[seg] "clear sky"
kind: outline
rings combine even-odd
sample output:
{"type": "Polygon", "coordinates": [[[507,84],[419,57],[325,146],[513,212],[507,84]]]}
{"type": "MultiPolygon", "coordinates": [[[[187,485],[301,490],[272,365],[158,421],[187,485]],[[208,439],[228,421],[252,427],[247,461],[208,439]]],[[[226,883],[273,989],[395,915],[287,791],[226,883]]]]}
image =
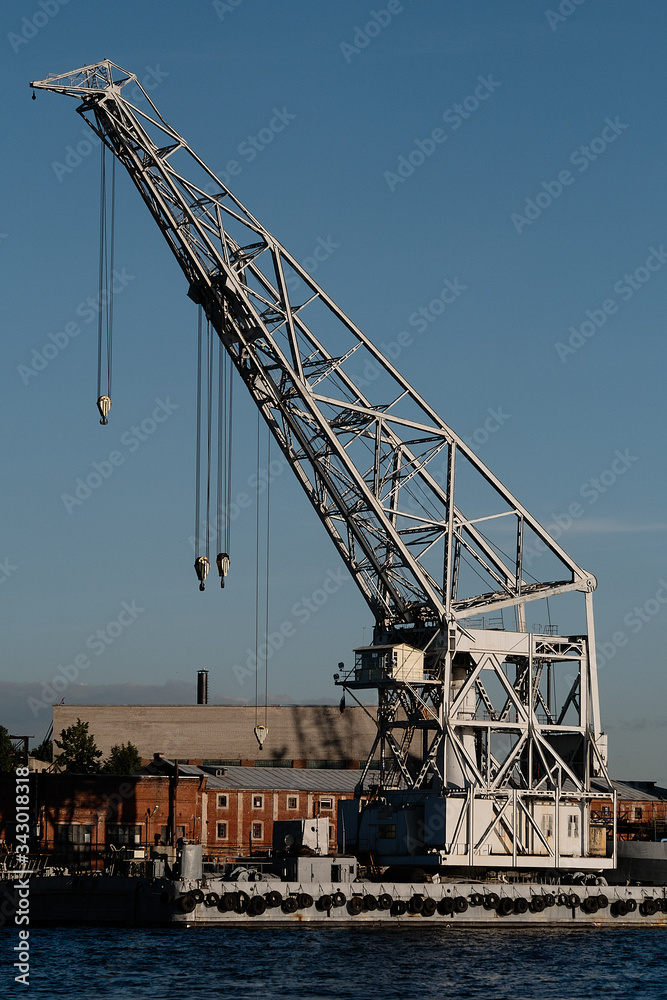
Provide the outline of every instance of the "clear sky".
{"type": "MultiPolygon", "coordinates": [[[[72,99],[42,92],[31,102],[28,81],[108,58],[138,75],[164,117],[232,188],[373,340],[391,354],[405,375],[575,559],[598,578],[596,609],[602,712],[614,777],[667,780],[664,639],[667,623],[664,312],[667,301],[667,224],[664,207],[665,147],[664,3],[660,0],[400,0],[222,0],[6,1],[1,8],[3,173],[0,239],[3,315],[3,506],[0,589],[3,610],[0,720],[14,732],[45,735],[52,700],[72,702],[194,702],[196,670],[209,668],[211,701],[254,702],[254,678],[244,669],[255,647],[256,414],[240,383],[235,406],[233,495],[251,498],[232,520],[231,572],[224,592],[213,579],[201,595],[193,571],[196,315],[180,270],[127,176],[118,177],[114,393],[109,427],[100,427],[96,410],[96,322],[99,158],[72,99]],[[98,469],[90,495],[75,505],[65,499],[98,469]]],[[[372,631],[369,614],[289,470],[280,466],[271,481],[269,630],[291,622],[294,633],[269,659],[270,700],[309,702],[338,699],[330,675],[372,631]],[[337,581],[325,604],[303,611],[327,579],[337,581]]],[[[527,609],[528,624],[547,620],[537,603],[527,609]]]]}

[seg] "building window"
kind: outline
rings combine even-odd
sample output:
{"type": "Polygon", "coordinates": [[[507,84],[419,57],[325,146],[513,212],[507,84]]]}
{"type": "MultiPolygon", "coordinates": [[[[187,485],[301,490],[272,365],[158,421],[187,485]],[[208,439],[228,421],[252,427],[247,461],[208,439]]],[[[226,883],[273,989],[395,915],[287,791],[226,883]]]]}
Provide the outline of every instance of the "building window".
{"type": "Polygon", "coordinates": [[[396,839],[396,828],[395,824],[380,824],[378,828],[378,837],[382,839],[396,839]]]}
{"type": "Polygon", "coordinates": [[[81,868],[90,868],[92,838],[93,834],[93,826],[80,824],[57,824],[54,831],[54,855],[66,865],[81,868]]]}
{"type": "Polygon", "coordinates": [[[180,839],[185,839],[185,826],[177,826],[176,829],[176,834],[177,840],[180,839]]]}
{"type": "Polygon", "coordinates": [[[568,814],[568,832],[567,834],[568,838],[579,838],[579,814],[568,814]]]}
{"type": "Polygon", "coordinates": [[[603,806],[602,809],[602,815],[605,816],[609,816],[610,814],[610,810],[609,806],[603,806]]]}
{"type": "Polygon", "coordinates": [[[228,835],[227,829],[227,822],[217,822],[217,840],[223,840],[227,839],[228,835]]]}
{"type": "Polygon", "coordinates": [[[643,813],[642,808],[638,808],[636,807],[634,811],[635,815],[635,821],[641,821],[643,817],[643,813]]]}
{"type": "Polygon", "coordinates": [[[327,810],[333,810],[333,799],[329,798],[320,798],[319,803],[320,811],[327,810]]]}
{"type": "Polygon", "coordinates": [[[553,818],[551,814],[543,814],[541,818],[542,833],[544,834],[545,838],[549,838],[553,837],[553,818]]]}
{"type": "Polygon", "coordinates": [[[253,808],[258,809],[263,808],[263,795],[253,795],[252,800],[252,804],[253,808]]]}
{"type": "Polygon", "coordinates": [[[227,794],[217,794],[217,808],[220,809],[227,808],[228,804],[228,798],[227,794]]]}
{"type": "Polygon", "coordinates": [[[253,840],[263,840],[263,824],[260,822],[253,822],[251,835],[253,840]]]}
{"type": "Polygon", "coordinates": [[[133,847],[141,844],[141,839],[142,827],[138,825],[107,824],[106,829],[106,841],[107,845],[113,845],[117,847],[133,847]]]}
{"type": "Polygon", "coordinates": [[[298,809],[299,801],[298,796],[287,796],[287,809],[294,810],[298,809]]]}

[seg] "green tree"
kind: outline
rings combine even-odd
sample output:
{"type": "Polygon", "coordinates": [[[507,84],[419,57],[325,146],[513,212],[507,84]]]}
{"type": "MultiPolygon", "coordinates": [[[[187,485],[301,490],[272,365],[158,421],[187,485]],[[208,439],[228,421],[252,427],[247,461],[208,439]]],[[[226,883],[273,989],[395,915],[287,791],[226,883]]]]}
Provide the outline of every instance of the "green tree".
{"type": "Polygon", "coordinates": [[[0,726],[0,772],[12,772],[19,762],[13,747],[9,736],[9,732],[4,726],[0,726]]]}
{"type": "Polygon", "coordinates": [[[109,756],[102,766],[102,772],[117,775],[130,775],[135,773],[140,770],[142,761],[137,747],[128,741],[127,744],[116,745],[112,746],[109,756]]]}
{"type": "Polygon", "coordinates": [[[53,759],[53,742],[50,740],[45,738],[38,746],[31,751],[30,756],[36,759],[51,763],[53,759]]]}
{"type": "Polygon", "coordinates": [[[61,739],[53,741],[61,752],[57,757],[58,769],[66,772],[82,774],[99,773],[100,769],[99,759],[103,753],[97,748],[94,738],[88,731],[89,723],[77,719],[76,723],[61,731],[61,739]]]}

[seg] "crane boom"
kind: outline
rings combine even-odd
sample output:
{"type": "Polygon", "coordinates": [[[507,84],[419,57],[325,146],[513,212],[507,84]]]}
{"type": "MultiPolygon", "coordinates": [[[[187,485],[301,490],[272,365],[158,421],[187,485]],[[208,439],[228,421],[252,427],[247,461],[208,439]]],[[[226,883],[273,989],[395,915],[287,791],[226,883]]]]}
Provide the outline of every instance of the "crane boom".
{"type": "MultiPolygon", "coordinates": [[[[507,790],[557,792],[568,778],[588,809],[593,773],[608,783],[600,727],[594,647],[585,638],[534,636],[525,631],[524,604],[575,590],[585,594],[588,631],[593,635],[592,598],[596,578],[575,563],[549,534],[265,227],[250,212],[163,118],[142,87],[150,111],[135,106],[126,96],[126,86],[141,87],[136,77],[107,60],[29,85],[79,99],[78,112],[125,167],[186,276],[189,297],[203,309],[374,616],[374,651],[358,651],[358,665],[340,681],[348,689],[378,687],[378,744],[383,788],[480,789],[496,803],[482,840],[501,843],[512,826],[512,857],[543,835],[518,835],[522,819],[507,820],[507,790]],[[507,607],[517,608],[518,631],[512,641],[500,640],[491,630],[474,629],[474,616],[499,614],[507,607]],[[557,709],[542,677],[564,662],[578,674],[557,709]],[[548,554],[542,578],[532,576],[523,562],[528,545],[548,554]],[[400,648],[421,651],[419,665],[392,672],[400,648]],[[512,732],[509,750],[495,747],[491,734],[512,732]],[[410,744],[417,729],[424,735],[418,765],[410,744]],[[392,649],[379,675],[368,659],[392,649]],[[482,674],[492,672],[496,693],[487,691],[482,674]]],[[[588,843],[588,831],[580,836],[579,865],[588,843]]],[[[471,827],[466,843],[473,845],[476,835],[471,827]]]]}

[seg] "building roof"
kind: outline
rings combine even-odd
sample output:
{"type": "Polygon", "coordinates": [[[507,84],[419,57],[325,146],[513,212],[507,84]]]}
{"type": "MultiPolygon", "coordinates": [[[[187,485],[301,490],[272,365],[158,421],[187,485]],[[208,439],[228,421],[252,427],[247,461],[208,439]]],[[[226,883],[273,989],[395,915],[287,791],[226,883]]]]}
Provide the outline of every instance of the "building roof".
{"type": "MultiPolygon", "coordinates": [[[[244,789],[302,791],[345,793],[353,792],[360,779],[362,771],[356,769],[302,768],[273,768],[234,766],[228,766],[221,768],[183,764],[179,764],[179,775],[183,777],[198,777],[207,776],[207,790],[244,789]]],[[[159,763],[148,765],[145,771],[150,771],[153,767],[163,765],[173,768],[174,762],[163,758],[159,763]]]]}

